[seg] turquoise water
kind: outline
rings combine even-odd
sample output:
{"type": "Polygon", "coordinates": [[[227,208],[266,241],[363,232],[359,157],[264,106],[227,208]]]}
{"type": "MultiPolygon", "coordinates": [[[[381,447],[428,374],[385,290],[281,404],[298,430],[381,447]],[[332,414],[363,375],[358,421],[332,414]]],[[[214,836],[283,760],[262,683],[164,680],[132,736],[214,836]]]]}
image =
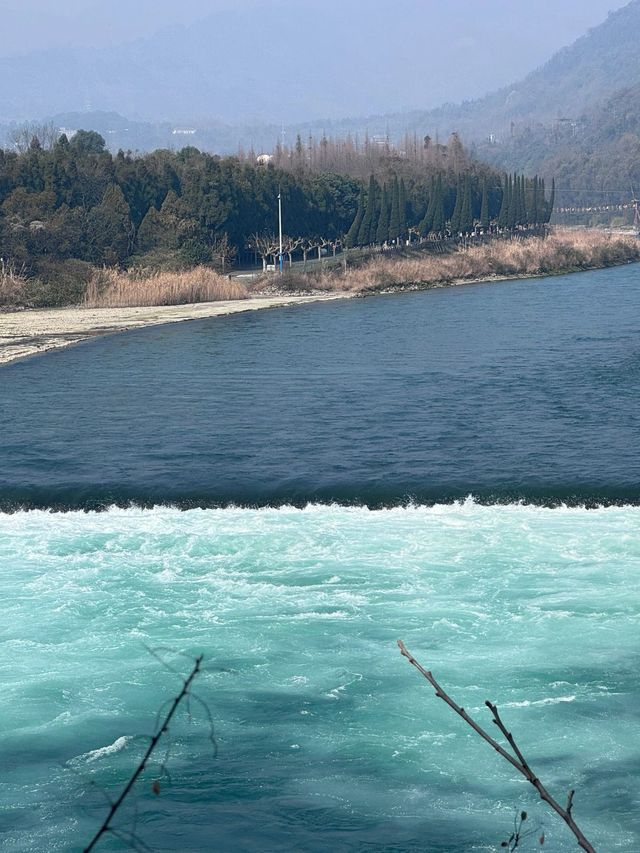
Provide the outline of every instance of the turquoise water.
{"type": "MultiPolygon", "coordinates": [[[[181,686],[166,664],[186,674],[196,654],[205,654],[206,668],[195,688],[215,722],[215,751],[205,709],[196,698],[172,728],[160,797],[150,790],[155,768],[142,781],[119,825],[157,851],[463,851],[499,849],[521,808],[554,851],[576,850],[572,837],[521,779],[444,706],[396,650],[401,637],[459,702],[490,725],[485,699],[497,702],[533,765],[562,803],[575,786],[575,815],[599,851],[640,851],[640,407],[640,266],[609,271],[307,306],[134,331],[9,366],[0,370],[0,847],[9,851],[81,851],[138,760],[159,711],[181,686]]],[[[110,838],[102,849],[124,850],[124,841],[110,838]]]]}
{"type": "MultiPolygon", "coordinates": [[[[170,650],[205,654],[207,667],[197,687],[214,720],[219,752],[213,756],[204,714],[194,705],[192,724],[184,714],[172,731],[169,765],[172,781],[156,799],[143,782],[136,797],[139,835],[156,850],[493,850],[508,835],[515,810],[525,807],[553,850],[576,849],[568,833],[513,773],[447,709],[399,654],[394,642],[400,637],[467,709],[487,720],[484,699],[496,700],[537,772],[562,799],[570,786],[577,789],[575,814],[599,850],[639,850],[640,737],[638,668],[640,509],[632,506],[601,509],[483,506],[467,503],[382,510],[321,505],[300,509],[115,509],[102,513],[32,511],[0,516],[0,558],[4,604],[0,654],[3,700],[0,721],[2,840],[7,851],[78,851],[101,819],[106,805],[97,786],[117,791],[143,747],[134,737],[152,730],[157,709],[179,684],[146,650],[150,646],[183,671],[191,664],[170,650]]],[[[123,849],[113,839],[103,849],[123,849]]]]}

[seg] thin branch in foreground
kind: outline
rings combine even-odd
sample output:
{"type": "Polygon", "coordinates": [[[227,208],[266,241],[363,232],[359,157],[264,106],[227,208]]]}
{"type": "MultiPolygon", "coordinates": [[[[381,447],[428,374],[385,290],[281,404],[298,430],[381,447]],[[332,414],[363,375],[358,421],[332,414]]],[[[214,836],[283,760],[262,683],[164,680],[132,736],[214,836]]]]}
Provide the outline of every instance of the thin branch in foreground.
{"type": "MultiPolygon", "coordinates": [[[[192,682],[201,670],[203,655],[196,658],[192,671],[183,682],[183,686],[179,694],[171,701],[171,706],[162,723],[158,725],[141,760],[118,798],[112,803],[107,816],[89,844],[82,853],[90,853],[95,847],[100,838],[107,833],[118,834],[111,826],[111,822],[121,806],[131,791],[138,778],[145,769],[155,749],[163,735],[168,731],[169,725],[182,700],[188,695],[192,682]]],[[[129,840],[140,849],[141,840],[133,834],[129,840]]]]}
{"type": "Polygon", "coordinates": [[[437,697],[441,699],[473,729],[483,739],[521,774],[537,791],[541,799],[547,803],[561,818],[572,832],[581,848],[588,853],[596,853],[595,849],[586,838],[572,817],[574,791],[570,792],[566,809],[564,808],[552,797],[533,771],[524,757],[515,740],[504,724],[499,714],[497,706],[489,701],[485,703],[493,715],[493,722],[503,734],[515,755],[511,754],[493,738],[461,707],[443,690],[430,671],[426,670],[407,650],[403,642],[399,640],[398,646],[402,655],[415,667],[434,689],[437,697]]]}

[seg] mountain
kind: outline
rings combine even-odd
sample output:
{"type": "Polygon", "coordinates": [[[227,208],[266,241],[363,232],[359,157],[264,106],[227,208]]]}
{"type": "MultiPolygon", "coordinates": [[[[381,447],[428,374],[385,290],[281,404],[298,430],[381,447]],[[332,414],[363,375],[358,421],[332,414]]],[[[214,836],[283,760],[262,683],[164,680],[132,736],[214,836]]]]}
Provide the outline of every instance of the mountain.
{"type": "Polygon", "coordinates": [[[484,160],[509,171],[522,170],[529,174],[537,174],[556,179],[558,207],[577,206],[603,206],[629,203],[632,195],[640,190],[640,84],[622,89],[571,119],[532,123],[522,127],[500,143],[485,142],[475,146],[474,153],[484,160]]]}
{"type": "Polygon", "coordinates": [[[435,109],[369,116],[362,119],[318,122],[291,129],[303,132],[320,128],[330,134],[351,133],[387,134],[395,140],[407,132],[411,133],[447,136],[455,130],[467,141],[478,141],[490,136],[500,140],[532,123],[579,116],[586,109],[620,89],[640,83],[640,0],[634,0],[613,13],[600,25],[592,29],[574,43],[556,53],[550,60],[518,82],[479,99],[456,104],[447,104],[435,109]]]}
{"type": "MultiPolygon", "coordinates": [[[[453,0],[449,13],[439,13],[434,2],[396,0],[391,7],[381,2],[326,0],[321,4],[291,0],[256,0],[247,6],[246,0],[235,10],[219,11],[189,25],[172,24],[147,37],[102,48],[74,45],[63,49],[30,51],[28,43],[11,46],[11,56],[0,59],[0,121],[27,121],[51,114],[81,110],[119,113],[137,121],[189,124],[212,120],[243,125],[298,124],[344,116],[383,115],[392,111],[402,117],[410,110],[429,110],[448,100],[477,97],[531,67],[581,25],[569,25],[561,11],[553,15],[554,0],[538,0],[538,16],[557,22],[532,23],[533,7],[515,11],[506,0],[496,0],[482,14],[470,13],[471,0],[453,0]],[[530,32],[519,34],[521,21],[529,22],[530,32]]],[[[149,13],[149,30],[161,19],[149,13]]],[[[78,38],[70,21],[69,38],[78,38]]]]}
{"type": "MultiPolygon", "coordinates": [[[[37,51],[0,60],[0,121],[29,121],[45,115],[84,109],[119,113],[139,121],[189,123],[212,119],[228,123],[251,124],[304,122],[328,116],[357,115],[421,106],[436,106],[453,93],[486,92],[482,56],[471,51],[463,63],[445,63],[449,48],[456,50],[461,37],[452,15],[441,40],[434,44],[428,7],[413,0],[396,0],[393,9],[366,8],[365,4],[327,0],[321,5],[290,0],[264,1],[263,6],[215,12],[191,25],[171,25],[144,39],[100,49],[92,47],[37,51]],[[441,64],[438,77],[424,86],[433,62],[441,64]]],[[[497,36],[487,32],[488,22],[479,21],[476,28],[482,37],[497,40],[497,36]]],[[[514,65],[513,56],[504,62],[505,67],[514,65]]]]}

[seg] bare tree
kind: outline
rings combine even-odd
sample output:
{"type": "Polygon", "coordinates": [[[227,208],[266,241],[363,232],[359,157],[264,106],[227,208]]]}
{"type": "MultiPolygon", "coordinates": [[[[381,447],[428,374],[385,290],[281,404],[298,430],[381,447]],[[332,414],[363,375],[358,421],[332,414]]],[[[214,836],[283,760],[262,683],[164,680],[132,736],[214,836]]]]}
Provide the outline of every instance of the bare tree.
{"type": "Polygon", "coordinates": [[[451,699],[435,679],[432,673],[424,668],[408,651],[402,641],[398,641],[400,652],[421,674],[434,689],[437,697],[441,699],[457,714],[483,739],[491,745],[496,752],[516,769],[537,791],[541,799],[547,803],[561,818],[569,828],[577,840],[580,847],[588,853],[595,853],[595,849],[586,838],[572,817],[574,790],[569,791],[567,803],[565,809],[554,799],[531,768],[517,744],[512,734],[508,731],[499,714],[497,706],[489,701],[485,703],[493,715],[493,722],[504,736],[514,754],[512,754],[502,746],[461,707],[451,699]]]}
{"type": "MultiPolygon", "coordinates": [[[[292,256],[295,251],[302,246],[303,242],[304,242],[302,238],[294,238],[284,235],[283,238],[283,253],[287,255],[290,269],[292,266],[292,256]]],[[[279,253],[279,246],[278,251],[279,253]]]]}
{"type": "Polygon", "coordinates": [[[227,266],[231,265],[237,255],[237,248],[230,244],[228,234],[225,232],[216,238],[212,247],[212,258],[220,265],[222,273],[224,274],[227,266]]]}
{"type": "Polygon", "coordinates": [[[267,263],[269,258],[275,259],[279,253],[279,241],[272,235],[268,235],[256,233],[251,236],[247,243],[248,248],[256,252],[262,261],[263,269],[263,273],[267,268],[267,263]]]}
{"type": "Polygon", "coordinates": [[[317,249],[318,242],[316,238],[307,237],[302,240],[301,244],[301,248],[303,255],[303,259],[304,265],[303,269],[306,270],[307,264],[308,254],[316,249],[317,249]]]}
{"type": "Polygon", "coordinates": [[[24,153],[31,148],[39,148],[47,150],[51,149],[55,145],[61,134],[59,129],[53,122],[45,123],[29,122],[10,131],[7,138],[9,145],[19,153],[24,153]]]}

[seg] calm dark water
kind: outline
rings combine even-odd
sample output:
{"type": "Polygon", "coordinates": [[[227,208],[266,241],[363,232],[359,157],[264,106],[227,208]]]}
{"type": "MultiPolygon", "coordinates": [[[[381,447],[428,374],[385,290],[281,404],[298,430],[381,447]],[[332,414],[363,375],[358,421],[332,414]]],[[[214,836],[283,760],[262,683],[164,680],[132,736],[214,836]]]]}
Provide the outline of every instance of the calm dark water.
{"type": "Polygon", "coordinates": [[[640,406],[640,266],[629,267],[529,282],[509,282],[283,309],[148,329],[110,337],[0,369],[0,496],[3,508],[18,506],[95,507],[114,502],[259,505],[334,501],[386,505],[412,500],[429,503],[473,494],[483,501],[640,501],[640,406]]]}

